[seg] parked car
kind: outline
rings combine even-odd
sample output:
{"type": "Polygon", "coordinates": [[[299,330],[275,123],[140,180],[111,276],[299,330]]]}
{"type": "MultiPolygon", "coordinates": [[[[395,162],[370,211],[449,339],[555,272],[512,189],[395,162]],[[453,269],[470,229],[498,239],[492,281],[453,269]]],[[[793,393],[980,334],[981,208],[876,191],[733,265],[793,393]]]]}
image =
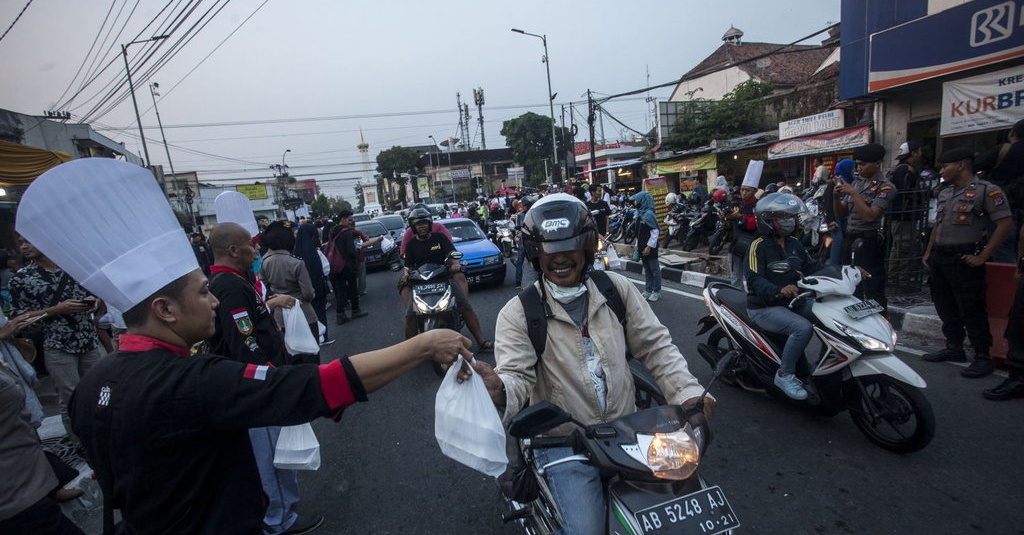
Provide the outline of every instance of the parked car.
{"type": "Polygon", "coordinates": [[[451,234],[454,245],[463,255],[463,270],[470,284],[489,282],[500,285],[504,283],[507,267],[500,250],[487,237],[477,224],[468,219],[462,218],[444,219],[437,221],[445,226],[451,234]]]}
{"type": "Polygon", "coordinates": [[[395,214],[393,215],[384,215],[374,218],[373,221],[379,222],[385,226],[389,232],[391,236],[396,242],[400,243],[406,228],[406,219],[400,215],[395,214]]]}
{"type": "Polygon", "coordinates": [[[352,218],[354,222],[362,222],[371,220],[371,215],[364,212],[353,214],[352,218]]]}
{"type": "MultiPolygon", "coordinates": [[[[386,254],[382,250],[382,246],[379,242],[364,249],[367,269],[374,267],[387,267],[394,263],[398,262],[399,248],[394,245],[386,254]]],[[[385,236],[390,237],[390,232],[382,223],[372,220],[370,221],[362,221],[356,223],[356,228],[369,238],[374,238],[378,236],[385,236]]]]}

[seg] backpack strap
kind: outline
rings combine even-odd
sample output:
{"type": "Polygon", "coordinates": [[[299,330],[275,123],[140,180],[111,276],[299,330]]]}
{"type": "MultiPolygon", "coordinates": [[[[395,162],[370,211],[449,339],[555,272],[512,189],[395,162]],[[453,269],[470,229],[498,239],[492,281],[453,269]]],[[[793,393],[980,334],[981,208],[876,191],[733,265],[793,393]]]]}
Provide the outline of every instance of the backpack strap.
{"type": "MultiPolygon", "coordinates": [[[[539,361],[546,347],[547,320],[552,315],[543,301],[536,285],[530,285],[521,292],[518,297],[522,304],[527,324],[527,333],[539,361]]],[[[590,279],[594,282],[600,292],[605,298],[609,306],[615,314],[624,331],[627,317],[625,305],[617,289],[606,272],[598,270],[592,270],[589,274],[590,279]]]]}

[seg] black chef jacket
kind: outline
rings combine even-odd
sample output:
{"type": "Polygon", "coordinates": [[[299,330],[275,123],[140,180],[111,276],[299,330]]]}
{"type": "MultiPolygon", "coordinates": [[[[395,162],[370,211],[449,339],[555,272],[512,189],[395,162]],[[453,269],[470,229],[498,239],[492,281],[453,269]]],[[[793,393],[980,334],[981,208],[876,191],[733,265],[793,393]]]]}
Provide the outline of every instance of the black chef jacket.
{"type": "Polygon", "coordinates": [[[343,409],[357,400],[365,400],[365,390],[347,359],[320,366],[311,365],[274,367],[242,363],[211,355],[189,356],[188,350],[138,335],[121,335],[120,350],[100,361],[82,378],[68,405],[73,431],[81,438],[87,457],[111,506],[121,510],[126,534],[260,534],[266,505],[247,429],[275,425],[295,425],[323,416],[339,418],[343,409]]]}
{"type": "Polygon", "coordinates": [[[212,274],[209,285],[210,292],[219,300],[216,318],[216,331],[210,342],[210,350],[212,354],[227,356],[235,360],[256,364],[271,363],[277,367],[290,362],[284,347],[283,337],[274,320],[270,310],[253,286],[236,270],[220,265],[215,265],[211,268],[212,274]]]}

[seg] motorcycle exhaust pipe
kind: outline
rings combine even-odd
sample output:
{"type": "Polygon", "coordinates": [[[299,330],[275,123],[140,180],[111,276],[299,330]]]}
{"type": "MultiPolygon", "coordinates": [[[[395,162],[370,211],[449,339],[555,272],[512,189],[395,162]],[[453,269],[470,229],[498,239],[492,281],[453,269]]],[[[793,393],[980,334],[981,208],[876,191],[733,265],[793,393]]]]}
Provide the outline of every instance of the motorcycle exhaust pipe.
{"type": "Polygon", "coordinates": [[[725,352],[722,349],[709,346],[706,344],[702,343],[697,345],[698,352],[701,356],[709,365],[713,370],[725,352]]]}

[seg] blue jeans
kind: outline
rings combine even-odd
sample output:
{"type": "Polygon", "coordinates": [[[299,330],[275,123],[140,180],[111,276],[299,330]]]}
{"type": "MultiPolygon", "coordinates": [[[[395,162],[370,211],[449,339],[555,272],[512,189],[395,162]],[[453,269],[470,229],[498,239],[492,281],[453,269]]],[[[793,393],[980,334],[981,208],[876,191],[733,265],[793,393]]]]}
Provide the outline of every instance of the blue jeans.
{"type": "Polygon", "coordinates": [[[783,306],[773,306],[762,308],[752,308],[748,309],[749,316],[757,326],[767,331],[780,334],[789,335],[781,357],[780,371],[784,374],[790,375],[795,373],[798,360],[803,357],[804,352],[813,334],[812,324],[807,318],[811,316],[812,300],[805,300],[801,306],[795,311],[783,306]]]}
{"type": "Polygon", "coordinates": [[[643,270],[645,275],[645,291],[650,292],[660,292],[662,287],[661,270],[660,263],[656,255],[652,254],[647,256],[641,256],[641,262],[643,266],[643,270]]]}
{"type": "Polygon", "coordinates": [[[299,500],[297,471],[276,469],[273,465],[273,461],[277,442],[281,427],[249,428],[250,439],[263,488],[268,497],[269,503],[263,521],[267,528],[265,534],[275,534],[283,532],[290,528],[298,518],[295,507],[299,500]]]}
{"type": "MultiPolygon", "coordinates": [[[[558,533],[562,535],[592,535],[604,533],[606,529],[606,505],[604,495],[604,487],[601,481],[599,471],[595,468],[577,461],[555,466],[548,470],[545,475],[557,509],[562,517],[563,524],[558,533]]],[[[573,455],[572,448],[561,447],[535,450],[535,463],[539,466],[573,455]]]]}
{"type": "Polygon", "coordinates": [[[515,280],[516,286],[521,286],[523,277],[523,267],[525,260],[525,249],[524,244],[520,242],[518,245],[516,257],[513,263],[515,267],[515,280]]]}

